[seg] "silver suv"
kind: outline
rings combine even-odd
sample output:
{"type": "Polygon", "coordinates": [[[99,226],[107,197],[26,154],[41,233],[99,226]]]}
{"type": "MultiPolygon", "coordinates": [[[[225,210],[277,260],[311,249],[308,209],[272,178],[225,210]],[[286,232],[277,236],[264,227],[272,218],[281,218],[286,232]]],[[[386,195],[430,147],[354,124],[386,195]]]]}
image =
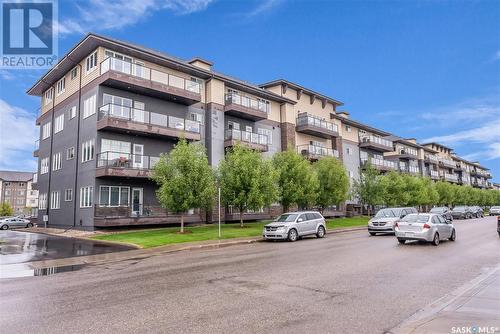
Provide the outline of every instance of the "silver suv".
{"type": "Polygon", "coordinates": [[[295,212],[285,213],[281,215],[273,222],[264,226],[263,233],[263,237],[266,239],[283,240],[295,241],[300,237],[308,235],[315,235],[319,238],[325,237],[326,229],[326,225],[324,217],[319,212],[311,211],[302,211],[300,212],[295,212]]]}
{"type": "Polygon", "coordinates": [[[404,207],[402,208],[387,208],[379,210],[373,218],[369,220],[368,225],[368,230],[369,234],[373,236],[379,233],[394,233],[394,225],[402,218],[409,214],[418,213],[416,209],[412,207],[404,207]]]}

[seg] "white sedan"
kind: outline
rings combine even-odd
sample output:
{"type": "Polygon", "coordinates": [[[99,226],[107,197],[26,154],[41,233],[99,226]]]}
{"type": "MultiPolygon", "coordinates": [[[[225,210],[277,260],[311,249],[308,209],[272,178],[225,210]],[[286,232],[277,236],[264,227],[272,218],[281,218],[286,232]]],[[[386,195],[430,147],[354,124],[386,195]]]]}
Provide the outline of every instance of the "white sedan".
{"type": "Polygon", "coordinates": [[[16,227],[24,227],[28,228],[33,227],[33,223],[32,223],[27,219],[22,218],[18,217],[2,217],[0,220],[0,229],[5,230],[16,227]]]}
{"type": "Polygon", "coordinates": [[[408,240],[415,240],[431,242],[435,246],[439,245],[441,240],[446,240],[455,241],[456,237],[456,232],[452,223],[447,221],[439,214],[424,213],[422,214],[410,214],[403,218],[402,220],[395,224],[395,234],[399,243],[403,244],[408,240]]]}

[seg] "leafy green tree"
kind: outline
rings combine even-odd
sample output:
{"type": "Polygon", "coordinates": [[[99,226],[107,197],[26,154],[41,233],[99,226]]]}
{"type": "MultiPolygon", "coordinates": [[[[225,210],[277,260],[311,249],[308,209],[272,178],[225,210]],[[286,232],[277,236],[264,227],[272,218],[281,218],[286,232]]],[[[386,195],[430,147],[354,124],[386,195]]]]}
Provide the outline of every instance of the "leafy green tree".
{"type": "Polygon", "coordinates": [[[277,174],[278,195],[279,201],[285,212],[289,211],[290,206],[295,205],[308,207],[315,203],[317,196],[319,184],[317,176],[308,160],[294,150],[288,150],[274,155],[273,160],[273,164],[277,174]]]}
{"type": "Polygon", "coordinates": [[[425,188],[422,178],[408,175],[402,175],[402,179],[404,180],[405,186],[405,194],[408,195],[404,197],[407,201],[404,203],[399,203],[402,205],[415,206],[419,206],[423,205],[428,202],[427,196],[428,194],[425,188]]]}
{"type": "Polygon", "coordinates": [[[219,171],[222,199],[223,197],[224,202],[239,209],[240,219],[240,226],[243,227],[243,214],[247,209],[256,210],[268,206],[276,200],[278,195],[277,186],[277,174],[273,167],[272,162],[263,159],[261,154],[244,147],[237,145],[227,154],[224,160],[220,162],[219,171]]]}
{"type": "Polygon", "coordinates": [[[453,204],[454,200],[454,190],[451,184],[447,182],[443,181],[439,181],[435,183],[435,188],[437,192],[439,197],[438,204],[442,206],[445,205],[449,206],[453,204]]]}
{"type": "Polygon", "coordinates": [[[354,181],[352,190],[354,197],[358,198],[361,204],[368,207],[368,214],[371,215],[371,210],[374,205],[383,204],[383,193],[384,189],[380,181],[380,172],[369,163],[367,163],[364,168],[360,170],[360,179],[354,181]]]}
{"type": "Polygon", "coordinates": [[[393,206],[404,205],[410,202],[409,195],[406,191],[406,184],[405,180],[402,175],[396,172],[392,171],[381,177],[381,183],[384,190],[383,194],[384,202],[387,206],[393,206]]]}
{"type": "Polygon", "coordinates": [[[162,206],[171,211],[181,215],[181,227],[180,232],[184,233],[184,215],[187,210],[194,208],[209,208],[212,206],[216,190],[214,173],[208,162],[204,147],[198,143],[194,143],[188,144],[183,138],[169,153],[168,155],[162,154],[158,163],[155,164],[152,177],[159,186],[157,193],[157,197],[162,206]]]}
{"type": "Polygon", "coordinates": [[[319,182],[318,197],[316,201],[322,211],[327,207],[331,205],[338,205],[348,198],[349,188],[349,179],[346,170],[341,161],[333,157],[323,157],[313,164],[313,166],[316,171],[319,182]]]}
{"type": "Polygon", "coordinates": [[[14,212],[13,208],[10,203],[6,202],[3,202],[0,206],[0,216],[12,216],[14,212]]]}
{"type": "Polygon", "coordinates": [[[436,189],[435,184],[430,178],[420,178],[423,187],[426,194],[424,197],[424,200],[419,204],[429,206],[436,205],[439,201],[439,195],[436,189]]]}

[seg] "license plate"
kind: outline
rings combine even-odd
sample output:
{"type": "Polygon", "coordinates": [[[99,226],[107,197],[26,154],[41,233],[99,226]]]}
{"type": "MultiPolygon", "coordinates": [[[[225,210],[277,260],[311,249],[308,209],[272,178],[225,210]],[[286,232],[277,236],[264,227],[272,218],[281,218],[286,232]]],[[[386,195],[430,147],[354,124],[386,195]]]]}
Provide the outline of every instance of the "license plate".
{"type": "Polygon", "coordinates": [[[406,232],[405,235],[405,237],[413,237],[414,235],[414,233],[412,232],[406,232]]]}

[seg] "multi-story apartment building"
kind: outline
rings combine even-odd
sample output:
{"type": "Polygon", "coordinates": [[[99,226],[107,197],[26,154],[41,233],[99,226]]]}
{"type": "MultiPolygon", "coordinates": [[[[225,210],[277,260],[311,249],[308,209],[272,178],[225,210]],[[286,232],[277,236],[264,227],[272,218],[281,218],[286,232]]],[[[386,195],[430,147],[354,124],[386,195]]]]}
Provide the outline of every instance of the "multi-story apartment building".
{"type": "MultiPolygon", "coordinates": [[[[416,149],[435,154],[433,149],[419,146],[416,142],[395,137],[388,133],[351,120],[347,112],[337,111],[342,102],[286,80],[275,80],[259,86],[216,72],[209,61],[198,58],[185,61],[136,45],[89,33],[29,90],[29,94],[41,97],[41,113],[37,119],[41,132],[33,154],[39,158],[36,187],[39,191],[39,216],[48,215],[50,225],[68,225],[85,228],[138,224],[151,224],[177,221],[178,217],[161,208],[155,196],[156,185],[150,178],[152,168],[162,153],[168,153],[180,138],[205,144],[210,164],[216,166],[229,148],[239,142],[269,157],[282,150],[293,149],[313,161],[325,156],[332,156],[342,160],[352,179],[358,179],[360,167],[369,161],[382,171],[397,170],[413,171],[414,163],[404,164],[406,155],[416,149]]],[[[192,211],[186,221],[203,221],[210,218],[209,213],[192,211]]],[[[252,219],[269,217],[270,211],[263,210],[247,215],[252,219]]],[[[225,220],[237,219],[236,212],[228,206],[225,211],[225,220]]],[[[425,154],[421,153],[417,159],[425,161],[425,154]]],[[[357,205],[354,200],[347,205],[357,205]]]]}
{"type": "Polygon", "coordinates": [[[36,183],[36,179],[34,179],[34,174],[31,172],[5,171],[0,171],[0,203],[6,202],[10,204],[14,210],[14,214],[36,215],[38,204],[38,191],[33,189],[33,183],[36,183]]]}

